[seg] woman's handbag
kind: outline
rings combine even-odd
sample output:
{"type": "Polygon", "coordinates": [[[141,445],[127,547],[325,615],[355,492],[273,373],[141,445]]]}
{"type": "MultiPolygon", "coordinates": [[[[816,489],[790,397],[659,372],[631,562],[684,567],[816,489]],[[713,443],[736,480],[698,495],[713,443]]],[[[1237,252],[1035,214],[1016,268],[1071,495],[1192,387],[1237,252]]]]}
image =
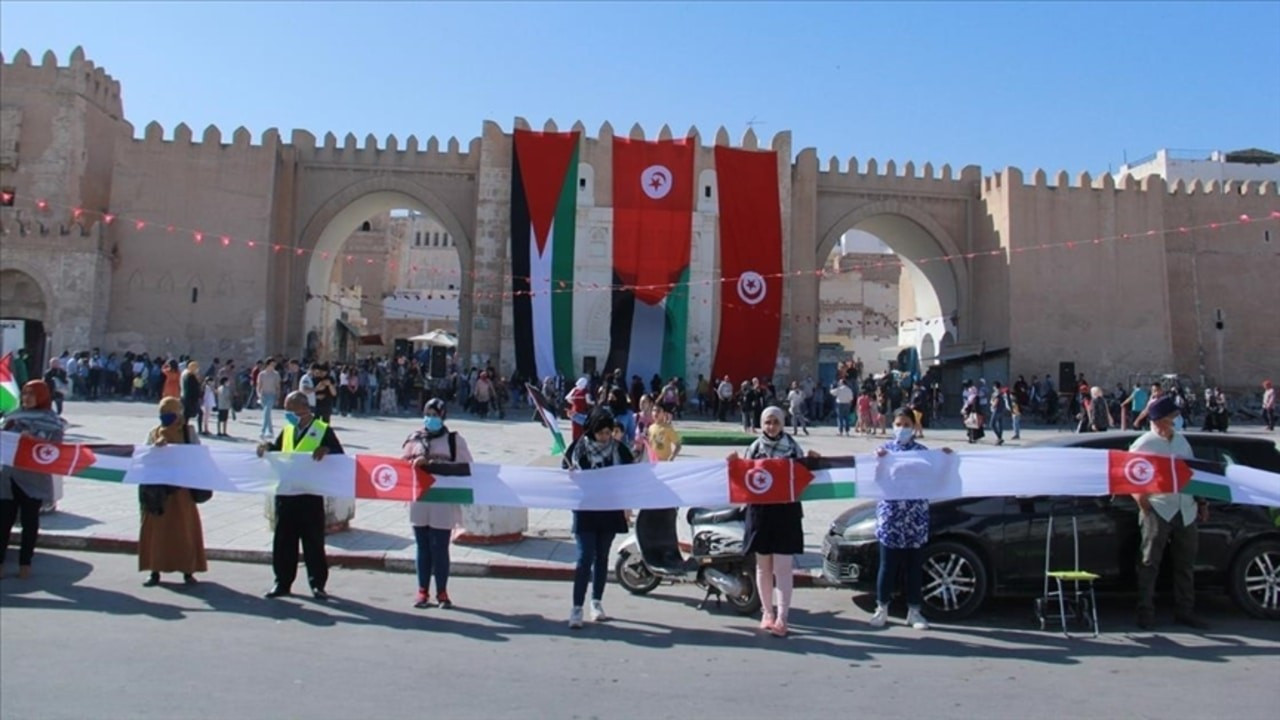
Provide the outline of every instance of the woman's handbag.
{"type": "Polygon", "coordinates": [[[964,416],[964,426],[969,429],[981,429],[983,426],[983,416],[976,412],[970,412],[964,416]]]}

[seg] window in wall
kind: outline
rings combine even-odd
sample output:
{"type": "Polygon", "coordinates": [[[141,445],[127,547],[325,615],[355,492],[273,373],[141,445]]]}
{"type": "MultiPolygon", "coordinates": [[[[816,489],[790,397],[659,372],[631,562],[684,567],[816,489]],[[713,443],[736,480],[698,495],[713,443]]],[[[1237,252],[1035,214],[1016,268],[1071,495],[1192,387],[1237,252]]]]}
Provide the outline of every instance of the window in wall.
{"type": "Polygon", "coordinates": [[[709,200],[712,196],[712,188],[709,184],[704,187],[704,197],[709,200]]]}
{"type": "Polygon", "coordinates": [[[198,288],[193,287],[191,291],[191,301],[193,304],[198,302],[198,288]]]}
{"type": "Polygon", "coordinates": [[[579,178],[579,188],[585,190],[587,187],[587,182],[586,178],[579,178]]]}
{"type": "Polygon", "coordinates": [[[421,246],[422,236],[421,230],[415,233],[415,246],[421,246]]]}
{"type": "Polygon", "coordinates": [[[368,232],[371,231],[371,224],[368,220],[362,223],[360,230],[364,232],[368,232]]]}

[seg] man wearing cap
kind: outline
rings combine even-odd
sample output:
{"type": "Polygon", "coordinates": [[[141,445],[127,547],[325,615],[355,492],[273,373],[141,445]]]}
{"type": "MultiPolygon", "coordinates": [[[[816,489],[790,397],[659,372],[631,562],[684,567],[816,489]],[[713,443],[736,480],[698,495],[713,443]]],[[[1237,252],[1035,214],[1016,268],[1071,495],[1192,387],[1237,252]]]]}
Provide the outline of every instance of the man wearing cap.
{"type": "MultiPolygon", "coordinates": [[[[1195,522],[1206,520],[1208,513],[1206,501],[1181,493],[1137,494],[1133,496],[1140,509],[1139,517],[1141,536],[1140,554],[1137,571],[1139,594],[1137,625],[1144,630],[1154,627],[1154,598],[1156,581],[1166,546],[1171,547],[1171,574],[1173,578],[1176,622],[1198,629],[1207,629],[1207,623],[1194,614],[1194,565],[1198,547],[1198,528],[1195,522]]],[[[1179,410],[1173,396],[1165,395],[1149,405],[1146,412],[1151,422],[1151,429],[1139,437],[1130,447],[1130,451],[1188,458],[1194,458],[1192,448],[1184,435],[1174,428],[1174,419],[1179,410]]]]}
{"type": "MultiPolygon", "coordinates": [[[[276,495],[274,499],[276,523],[273,538],[272,560],[275,582],[265,597],[276,598],[289,595],[297,573],[299,540],[301,544],[310,586],[314,597],[319,600],[327,600],[328,565],[325,555],[325,518],[324,497],[312,494],[276,495]]],[[[314,415],[305,393],[296,390],[287,396],[284,404],[286,425],[274,442],[258,444],[257,453],[260,458],[267,452],[309,453],[316,462],[331,454],[340,454],[344,452],[333,430],[325,421],[314,415]]]]}

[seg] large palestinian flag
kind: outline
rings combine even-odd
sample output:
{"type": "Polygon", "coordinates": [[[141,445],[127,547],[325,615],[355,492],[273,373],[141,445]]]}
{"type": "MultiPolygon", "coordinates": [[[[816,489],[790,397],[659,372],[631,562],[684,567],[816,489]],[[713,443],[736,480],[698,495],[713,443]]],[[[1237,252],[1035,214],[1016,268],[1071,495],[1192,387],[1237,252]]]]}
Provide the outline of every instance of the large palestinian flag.
{"type": "Polygon", "coordinates": [[[752,151],[716,146],[715,155],[719,200],[721,286],[720,291],[720,326],[713,367],[713,377],[729,377],[735,385],[754,377],[767,378],[772,376],[776,365],[781,326],[782,294],[782,230],[779,198],[777,157],[774,151],[752,151]]]}
{"type": "Polygon", "coordinates": [[[540,379],[559,374],[574,376],[572,348],[572,309],[577,175],[579,139],[577,132],[561,133],[532,132],[516,129],[514,135],[511,211],[511,247],[514,338],[517,369],[523,377],[540,379]]]}
{"type": "Polygon", "coordinates": [[[611,334],[607,369],[618,369],[647,381],[656,373],[664,378],[685,375],[688,320],[688,280],[691,246],[694,197],[694,142],[690,139],[651,142],[614,137],[613,144],[613,278],[611,334]]]}

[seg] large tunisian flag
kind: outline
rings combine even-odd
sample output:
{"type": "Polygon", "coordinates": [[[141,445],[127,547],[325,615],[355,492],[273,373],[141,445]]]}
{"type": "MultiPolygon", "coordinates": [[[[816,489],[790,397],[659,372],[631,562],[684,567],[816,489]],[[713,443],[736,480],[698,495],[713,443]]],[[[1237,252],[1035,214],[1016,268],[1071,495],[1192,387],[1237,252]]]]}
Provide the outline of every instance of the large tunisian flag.
{"type": "Polygon", "coordinates": [[[683,376],[685,371],[688,306],[687,274],[690,261],[694,196],[694,142],[688,139],[651,142],[614,137],[613,144],[613,296],[609,369],[619,369],[647,380],[656,373],[664,377],[683,376]]]}
{"type": "Polygon", "coordinates": [[[720,296],[721,321],[713,369],[715,377],[727,376],[736,384],[753,377],[771,377],[776,364],[781,324],[782,292],[782,231],[778,184],[777,155],[772,151],[751,151],[718,146],[715,150],[719,203],[721,279],[720,296]]]}

